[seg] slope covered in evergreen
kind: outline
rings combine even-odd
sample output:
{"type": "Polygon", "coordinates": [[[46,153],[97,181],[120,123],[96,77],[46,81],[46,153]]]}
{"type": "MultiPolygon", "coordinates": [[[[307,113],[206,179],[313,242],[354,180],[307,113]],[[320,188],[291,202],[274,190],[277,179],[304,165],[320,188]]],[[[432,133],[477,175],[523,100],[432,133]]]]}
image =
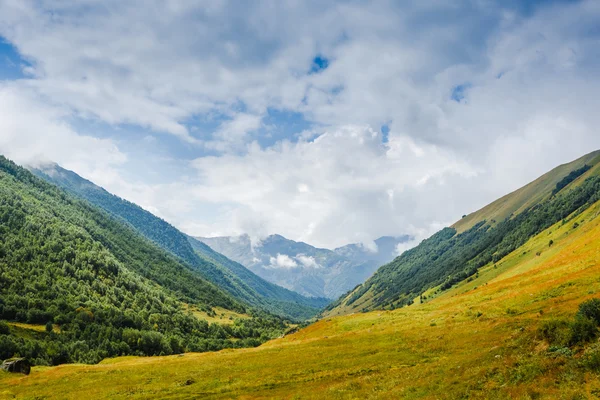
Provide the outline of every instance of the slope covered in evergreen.
{"type": "Polygon", "coordinates": [[[204,279],[195,269],[149,241],[126,224],[111,217],[104,211],[57,188],[0,156],[0,320],[12,321],[12,329],[2,324],[0,338],[0,359],[18,355],[27,357],[37,364],[52,364],[68,362],[96,362],[105,357],[132,354],[147,355],[170,354],[185,351],[202,351],[233,347],[253,346],[281,333],[285,327],[283,320],[264,314],[259,314],[204,279]],[[214,315],[214,307],[241,313],[254,313],[257,317],[240,319],[226,326],[208,323],[192,314],[191,309],[214,315]],[[15,323],[47,326],[46,332],[26,334],[15,323]]]}
{"type": "Polygon", "coordinates": [[[482,267],[494,264],[523,244],[530,238],[557,222],[569,223],[571,218],[584,210],[600,198],[600,153],[595,152],[553,170],[521,189],[493,203],[450,228],[445,228],[411,250],[407,251],[390,263],[383,266],[368,280],[328,307],[325,314],[332,315],[378,309],[392,309],[410,304],[417,299],[423,301],[448,289],[457,283],[475,276],[482,267]],[[474,221],[474,218],[489,218],[474,221]]]}
{"type": "Polygon", "coordinates": [[[36,175],[102,208],[115,217],[127,223],[147,238],[195,268],[208,280],[224,290],[237,299],[241,301],[279,315],[295,319],[306,319],[312,317],[330,301],[326,299],[305,297],[264,280],[242,266],[213,251],[208,247],[187,236],[165,221],[140,207],[113,194],[74,173],[55,164],[50,164],[31,169],[36,175]]]}

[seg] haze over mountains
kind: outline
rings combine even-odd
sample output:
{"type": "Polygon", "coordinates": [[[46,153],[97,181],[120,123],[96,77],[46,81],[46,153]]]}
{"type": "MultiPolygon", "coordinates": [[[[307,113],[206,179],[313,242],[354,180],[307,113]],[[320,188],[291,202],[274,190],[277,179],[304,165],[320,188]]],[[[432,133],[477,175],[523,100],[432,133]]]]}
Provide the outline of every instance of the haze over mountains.
{"type": "MultiPolygon", "coordinates": [[[[111,214],[85,200],[46,183],[8,161],[0,158],[0,226],[4,240],[0,245],[1,317],[11,321],[0,326],[0,355],[25,354],[37,364],[54,364],[74,361],[92,363],[114,355],[163,355],[181,351],[204,351],[230,347],[255,346],[273,337],[281,337],[251,352],[233,351],[142,360],[127,358],[114,360],[100,367],[66,366],[59,371],[68,379],[56,379],[54,369],[35,369],[27,383],[0,374],[11,395],[68,391],[80,394],[92,391],[99,399],[127,393],[121,388],[136,385],[139,394],[149,397],[166,397],[174,392],[191,396],[200,392],[214,398],[238,397],[248,393],[261,397],[279,397],[308,391],[318,398],[329,398],[331,393],[385,393],[375,398],[402,398],[405,393],[417,393],[413,398],[463,397],[464,393],[474,393],[472,397],[525,398],[534,392],[536,398],[582,398],[585,386],[600,389],[599,369],[600,301],[594,297],[598,291],[600,220],[600,151],[554,169],[520,189],[459,220],[377,270],[369,279],[327,307],[321,320],[283,338],[288,325],[281,319],[254,311],[229,292],[203,278],[201,269],[145,237],[121,215],[111,214]],[[229,325],[222,319],[210,324],[205,323],[217,311],[231,315],[229,325]],[[46,331],[34,331],[47,320],[46,331]]],[[[348,245],[331,252],[273,235],[254,247],[254,255],[280,254],[273,261],[292,270],[306,253],[316,261],[343,254],[372,259],[361,246],[348,245]]],[[[204,243],[188,237],[193,251],[220,271],[238,271],[241,282],[255,274],[211,249],[204,243]]],[[[55,166],[47,172],[64,176],[59,181],[87,188],[105,198],[107,192],[55,166]]],[[[380,239],[378,248],[388,254],[398,239],[380,239]]],[[[136,213],[140,210],[116,198],[126,209],[136,213]]]]}
{"type": "Polygon", "coordinates": [[[209,245],[212,249],[245,266],[258,275],[267,280],[307,296],[335,299],[372,275],[378,267],[392,260],[398,255],[397,246],[410,240],[410,236],[382,237],[376,240],[370,247],[360,244],[351,244],[332,250],[314,247],[306,243],[290,240],[280,235],[272,235],[253,243],[248,234],[234,237],[215,237],[211,238],[199,237],[197,239],[209,245]]]}
{"type": "MultiPolygon", "coordinates": [[[[452,226],[443,229],[412,249],[407,251],[390,263],[381,267],[372,277],[349,293],[327,307],[326,315],[334,315],[379,309],[393,309],[434,298],[462,282],[475,280],[482,270],[502,268],[502,260],[533,237],[556,223],[571,224],[575,230],[583,221],[577,221],[579,215],[600,200],[600,151],[595,151],[567,164],[559,166],[527,185],[464,217],[452,226]]],[[[554,244],[554,236],[549,236],[549,248],[554,244]]],[[[541,250],[535,256],[541,256],[541,250]]]]}
{"type": "Polygon", "coordinates": [[[263,306],[277,314],[306,318],[328,303],[324,298],[335,299],[369,277],[380,266],[390,261],[398,255],[397,246],[410,240],[409,236],[378,238],[370,248],[360,244],[352,244],[332,250],[316,248],[308,244],[289,240],[279,235],[269,236],[256,245],[252,244],[248,236],[211,238],[192,238],[179,231],[171,225],[138,206],[111,194],[102,188],[72,172],[52,163],[48,163],[31,169],[36,175],[100,207],[130,224],[147,238],[200,269],[207,278],[222,287],[233,295],[254,305],[263,306]]]}
{"type": "Polygon", "coordinates": [[[308,298],[268,282],[260,278],[242,266],[213,251],[207,246],[197,243],[168,223],[136,205],[111,194],[102,188],[72,172],[53,163],[31,168],[37,176],[60,187],[68,192],[101,208],[133,228],[145,237],[199,271],[203,277],[221,288],[239,300],[282,316],[298,319],[304,319],[315,315],[329,301],[321,298],[308,298]]]}

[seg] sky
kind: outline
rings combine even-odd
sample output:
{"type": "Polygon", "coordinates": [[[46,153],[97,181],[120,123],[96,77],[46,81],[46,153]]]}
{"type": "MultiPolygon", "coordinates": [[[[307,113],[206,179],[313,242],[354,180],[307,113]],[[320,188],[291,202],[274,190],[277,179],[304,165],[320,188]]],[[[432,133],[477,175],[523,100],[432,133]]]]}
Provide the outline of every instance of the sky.
{"type": "Polygon", "coordinates": [[[54,161],[158,215],[190,235],[209,236],[248,234],[257,240],[273,233],[328,248],[355,242],[370,244],[379,236],[411,234],[418,241],[561,164],[600,148],[600,1],[357,1],[280,0],[247,2],[219,0],[201,1],[175,0],[0,0],[0,153],[20,163],[30,165],[54,161]]]}

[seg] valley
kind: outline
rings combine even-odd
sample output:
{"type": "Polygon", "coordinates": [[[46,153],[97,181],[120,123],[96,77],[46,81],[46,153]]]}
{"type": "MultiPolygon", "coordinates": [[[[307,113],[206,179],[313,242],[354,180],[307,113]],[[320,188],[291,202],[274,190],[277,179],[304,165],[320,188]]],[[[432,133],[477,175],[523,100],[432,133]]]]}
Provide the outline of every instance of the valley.
{"type": "MultiPolygon", "coordinates": [[[[476,270],[460,279],[453,279],[457,270],[446,267],[444,281],[433,280],[419,292],[403,291],[405,306],[392,306],[371,286],[355,301],[363,312],[344,296],[327,308],[316,322],[268,341],[252,349],[229,349],[213,352],[177,354],[159,357],[127,357],[107,358],[96,365],[35,366],[30,376],[0,375],[0,395],[9,398],[79,398],[86,395],[96,398],[256,398],[325,399],[366,398],[440,399],[469,398],[589,398],[600,394],[600,349],[595,343],[599,333],[592,320],[577,317],[580,304],[596,297],[600,289],[600,190],[596,189],[599,154],[593,153],[566,166],[562,166],[502,200],[502,204],[511,204],[510,217],[481,231],[483,222],[475,222],[450,236],[443,252],[428,249],[431,238],[380,269],[373,278],[388,270],[401,272],[411,263],[410,254],[437,254],[434,264],[427,262],[414,270],[413,277],[433,269],[432,265],[442,265],[473,246],[471,257],[484,257],[476,270]],[[512,237],[517,232],[533,232],[512,249],[499,251],[504,239],[493,240],[495,229],[502,229],[502,238],[512,237]],[[522,193],[540,182],[547,182],[536,203],[523,204],[532,198],[522,193]],[[573,178],[569,173],[582,165],[590,166],[573,178]],[[477,233],[466,242],[460,237],[470,231],[477,233]],[[497,256],[487,260],[485,254],[491,251],[497,256]],[[558,219],[552,216],[555,209],[561,210],[558,219]]],[[[195,317],[224,325],[252,317],[216,306],[208,312],[190,308],[195,317]]],[[[32,330],[32,337],[49,335],[37,327],[12,323],[10,330],[32,330]]],[[[475,214],[498,217],[496,202],[475,214]]],[[[468,260],[462,270],[471,268],[468,260]]]]}
{"type": "Polygon", "coordinates": [[[461,397],[506,399],[513,398],[588,398],[600,392],[600,379],[582,364],[586,354],[600,350],[575,345],[573,355],[554,353],[540,336],[539,329],[547,321],[572,318],[581,302],[594,296],[600,289],[598,256],[600,252],[600,203],[596,203],[578,218],[581,222],[578,228],[557,224],[532,238],[521,248],[508,255],[497,269],[491,268],[481,272],[476,280],[462,283],[430,302],[391,311],[377,311],[323,319],[292,335],[273,340],[255,349],[229,350],[213,353],[144,358],[120,358],[104,361],[97,366],[67,365],[56,367],[35,367],[29,377],[0,375],[0,395],[7,397],[80,398],[87,395],[96,398],[184,398],[191,396],[216,399],[239,398],[261,398],[332,399],[361,398],[452,399],[461,397]],[[555,244],[548,249],[548,236],[554,238],[555,244]]]}
{"type": "Polygon", "coordinates": [[[600,0],[504,1],[497,0],[437,1],[310,0],[212,1],[165,0],[0,0],[0,400],[232,400],[600,400],[600,28],[600,0]]]}

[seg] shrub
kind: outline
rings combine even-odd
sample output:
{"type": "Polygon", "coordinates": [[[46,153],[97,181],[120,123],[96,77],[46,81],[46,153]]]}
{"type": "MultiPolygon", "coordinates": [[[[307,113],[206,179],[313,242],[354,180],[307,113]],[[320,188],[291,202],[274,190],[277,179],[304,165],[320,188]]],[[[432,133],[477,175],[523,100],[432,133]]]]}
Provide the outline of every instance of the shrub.
{"type": "Polygon", "coordinates": [[[516,363],[510,373],[510,379],[512,383],[517,384],[526,382],[530,382],[536,380],[539,376],[544,374],[545,370],[543,366],[539,361],[535,360],[524,360],[516,363]]]}
{"type": "Polygon", "coordinates": [[[538,335],[543,339],[547,341],[550,345],[559,347],[563,347],[569,344],[571,336],[570,331],[570,325],[568,321],[560,319],[551,319],[544,322],[538,330],[538,335]]]}
{"type": "Polygon", "coordinates": [[[597,372],[600,371],[600,348],[599,344],[595,344],[586,350],[583,355],[581,359],[581,365],[585,368],[589,370],[597,372]]]}
{"type": "Polygon", "coordinates": [[[566,347],[555,346],[551,346],[548,350],[548,353],[554,357],[571,357],[573,356],[573,352],[570,348],[566,347]]]}
{"type": "Polygon", "coordinates": [[[592,340],[597,337],[598,331],[598,327],[596,323],[592,320],[578,315],[572,323],[570,327],[571,335],[569,342],[570,345],[574,345],[588,342],[592,340]]]}
{"type": "Polygon", "coordinates": [[[0,321],[0,335],[6,335],[10,334],[10,328],[6,322],[4,321],[0,321]]]}
{"type": "Polygon", "coordinates": [[[577,315],[582,317],[587,318],[595,322],[596,326],[600,326],[600,299],[596,298],[584,302],[580,304],[579,309],[577,315]]]}

